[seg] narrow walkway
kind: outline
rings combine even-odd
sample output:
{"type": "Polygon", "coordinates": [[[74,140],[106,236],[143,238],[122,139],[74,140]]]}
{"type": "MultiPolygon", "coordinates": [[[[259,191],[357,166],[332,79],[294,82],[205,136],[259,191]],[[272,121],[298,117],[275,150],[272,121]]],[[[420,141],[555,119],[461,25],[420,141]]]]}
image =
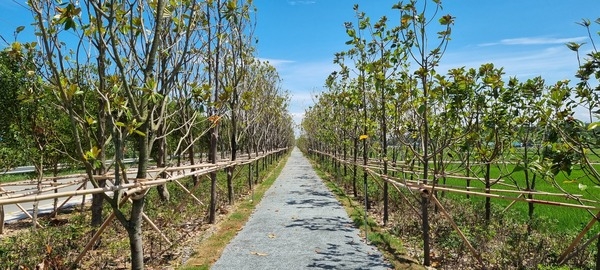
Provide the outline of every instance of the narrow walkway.
{"type": "Polygon", "coordinates": [[[383,260],[381,253],[373,247],[365,244],[359,236],[359,230],[355,228],[344,209],[322,182],[300,151],[296,148],[292,153],[279,177],[268,191],[245,226],[225,249],[221,257],[211,269],[283,269],[287,270],[298,269],[392,269],[391,265],[383,260]]]}

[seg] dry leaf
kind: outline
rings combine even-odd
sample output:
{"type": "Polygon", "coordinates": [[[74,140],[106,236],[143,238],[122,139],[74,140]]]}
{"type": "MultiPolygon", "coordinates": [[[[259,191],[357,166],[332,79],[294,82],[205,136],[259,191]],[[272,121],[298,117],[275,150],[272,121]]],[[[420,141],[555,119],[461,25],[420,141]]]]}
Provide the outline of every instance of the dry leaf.
{"type": "Polygon", "coordinates": [[[250,251],[250,254],[258,256],[266,256],[269,254],[257,252],[256,251],[252,251],[251,253],[250,251]]]}
{"type": "Polygon", "coordinates": [[[276,236],[276,235],[272,233],[268,234],[268,237],[272,239],[277,237],[276,236]]]}

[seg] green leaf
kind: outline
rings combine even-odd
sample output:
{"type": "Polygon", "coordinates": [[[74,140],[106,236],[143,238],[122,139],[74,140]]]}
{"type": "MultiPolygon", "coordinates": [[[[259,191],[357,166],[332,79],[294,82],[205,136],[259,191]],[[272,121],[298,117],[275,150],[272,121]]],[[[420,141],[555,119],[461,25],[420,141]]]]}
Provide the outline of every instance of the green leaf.
{"type": "Polygon", "coordinates": [[[525,167],[520,165],[518,165],[514,167],[512,171],[512,173],[518,172],[520,171],[524,171],[525,169],[525,167]]]}
{"type": "Polygon", "coordinates": [[[15,31],[17,34],[21,32],[25,29],[25,26],[18,26],[15,31]]]}
{"type": "Polygon", "coordinates": [[[571,50],[577,52],[582,45],[586,43],[567,42],[569,43],[564,44],[571,50]]]}
{"type": "Polygon", "coordinates": [[[143,137],[147,136],[146,135],[145,133],[140,131],[136,129],[132,131],[139,135],[143,137]]]}
{"type": "Polygon", "coordinates": [[[592,130],[596,128],[600,125],[600,122],[592,122],[594,123],[590,123],[587,128],[588,132],[590,130],[592,130]]]}
{"type": "Polygon", "coordinates": [[[86,117],[86,121],[88,125],[91,125],[96,123],[96,119],[95,121],[93,117],[86,117]]]}
{"type": "Polygon", "coordinates": [[[439,20],[439,23],[442,25],[448,25],[453,23],[454,19],[451,15],[447,14],[449,15],[442,16],[439,20]]]}

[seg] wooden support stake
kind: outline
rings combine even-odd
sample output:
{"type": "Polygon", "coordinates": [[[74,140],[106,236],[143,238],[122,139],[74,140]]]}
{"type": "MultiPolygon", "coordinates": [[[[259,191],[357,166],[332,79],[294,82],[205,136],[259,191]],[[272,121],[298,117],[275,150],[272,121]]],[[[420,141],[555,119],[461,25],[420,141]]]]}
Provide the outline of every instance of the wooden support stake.
{"type": "MultiPolygon", "coordinates": [[[[50,214],[52,216],[56,214],[72,197],[73,199],[73,196],[69,196],[66,200],[62,202],[60,206],[56,207],[54,211],[50,214]]],[[[77,190],[79,190],[85,186],[86,186],[87,182],[84,182],[81,186],[76,189],[77,190]]],[[[82,201],[86,201],[84,199],[84,197],[82,201]]],[[[55,200],[57,199],[59,198],[55,198],[55,200]]]]}
{"type": "Polygon", "coordinates": [[[593,237],[589,239],[584,244],[577,248],[568,255],[561,264],[563,264],[565,263],[575,256],[579,251],[583,250],[594,241],[598,239],[600,237],[600,233],[598,234],[597,234],[593,237]]]}
{"type": "Polygon", "coordinates": [[[77,266],[83,257],[91,248],[96,242],[99,238],[100,236],[103,232],[114,219],[115,215],[114,210],[107,218],[104,222],[98,229],[95,233],[90,241],[89,241],[73,263],[74,266],[77,266]]]}
{"type": "MultiPolygon", "coordinates": [[[[27,216],[32,219],[34,219],[33,218],[23,206],[22,208],[22,205],[18,203],[14,204],[27,216]]],[[[36,221],[36,225],[41,228],[44,227],[36,221]]],[[[2,187],[1,188],[0,186],[0,191],[6,192],[5,191],[2,187]]],[[[7,194],[7,197],[10,198],[11,196],[7,194]]],[[[4,213],[3,216],[2,214],[3,218],[4,218],[4,213]]],[[[4,222],[4,219],[3,220],[4,222]]]]}
{"type": "Polygon", "coordinates": [[[5,217],[4,206],[0,206],[0,234],[3,234],[4,230],[4,223],[5,217]]]}
{"type": "Polygon", "coordinates": [[[177,180],[173,181],[177,184],[189,195],[200,204],[204,206],[204,204],[191,192],[183,185],[177,180]]]}
{"type": "MultiPolygon", "coordinates": [[[[175,208],[175,212],[180,212],[181,210],[181,209],[186,201],[184,200],[182,200],[179,205],[175,208]]],[[[192,188],[190,192],[191,193],[193,193],[194,190],[200,186],[201,181],[197,181],[195,185],[192,188]]],[[[204,205],[203,203],[202,205],[204,205]]]]}
{"type": "MultiPolygon", "coordinates": [[[[392,185],[397,191],[401,196],[402,200],[406,202],[406,206],[407,204],[419,218],[420,219],[422,219],[421,212],[420,214],[419,210],[414,207],[414,206],[408,199],[405,195],[396,184],[392,183],[391,183],[392,185]]],[[[386,179],[385,179],[386,181],[388,180],[386,179]]]]}
{"type": "Polygon", "coordinates": [[[563,264],[567,255],[570,254],[575,247],[592,227],[596,222],[600,216],[600,210],[588,223],[586,226],[573,241],[570,245],[561,255],[558,260],[558,264],[563,264]]]}
{"type": "MultiPolygon", "coordinates": [[[[513,200],[505,209],[500,212],[503,213],[505,212],[513,206],[517,201],[518,200],[513,200]]],[[[520,194],[520,195],[516,197],[519,198],[523,196],[523,194],[520,194]]]]}
{"type": "Polygon", "coordinates": [[[157,226],[149,218],[145,213],[142,213],[142,216],[145,221],[149,223],[149,224],[163,239],[166,242],[170,245],[172,245],[171,241],[167,238],[157,226]]]}
{"type": "Polygon", "coordinates": [[[462,239],[465,244],[466,244],[473,255],[481,265],[483,269],[484,268],[486,267],[480,255],[474,248],[460,229],[454,221],[452,217],[450,215],[445,209],[436,197],[432,193],[430,197],[433,200],[439,208],[443,214],[448,220],[452,226],[456,231],[462,239]]]}

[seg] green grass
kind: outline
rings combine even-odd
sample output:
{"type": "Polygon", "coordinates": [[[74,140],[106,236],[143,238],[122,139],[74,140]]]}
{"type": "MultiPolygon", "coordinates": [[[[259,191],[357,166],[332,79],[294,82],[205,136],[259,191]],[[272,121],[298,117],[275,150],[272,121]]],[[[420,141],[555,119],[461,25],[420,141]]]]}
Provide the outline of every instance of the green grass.
{"type": "Polygon", "coordinates": [[[289,153],[277,163],[273,163],[276,167],[267,168],[269,172],[268,176],[263,173],[261,177],[266,177],[266,179],[258,185],[255,186],[255,190],[251,200],[245,199],[235,205],[234,210],[226,219],[216,225],[217,230],[207,239],[194,248],[194,253],[184,266],[178,269],[188,270],[210,269],[211,265],[217,261],[226,245],[236,236],[238,231],[243,227],[253,212],[255,208],[260,202],[264,194],[275,181],[281,172],[289,156],[289,153]]]}
{"type": "Polygon", "coordinates": [[[363,205],[359,202],[355,201],[345,193],[343,189],[335,184],[336,177],[325,172],[324,168],[315,165],[313,160],[313,167],[319,176],[324,179],[327,186],[342,204],[355,225],[360,229],[363,237],[366,235],[369,243],[375,245],[394,266],[395,269],[426,269],[406,255],[406,250],[403,245],[401,240],[384,228],[379,226],[375,220],[369,215],[365,221],[365,211],[363,205]]]}
{"type": "MultiPolygon", "coordinates": [[[[560,232],[564,231],[581,230],[592,217],[587,210],[563,206],[557,206],[541,204],[535,204],[534,209],[534,217],[556,220],[554,229],[560,232]]],[[[555,186],[555,183],[561,188],[572,194],[583,195],[583,198],[595,200],[596,198],[588,189],[595,191],[594,184],[579,170],[574,170],[569,176],[562,173],[558,174],[554,182],[544,180],[537,177],[535,190],[561,194],[563,193],[560,189],[555,186]],[[583,191],[579,189],[579,183],[586,184],[589,188],[583,191]],[[577,182],[570,182],[576,178],[577,182]]],[[[556,202],[574,204],[579,204],[576,200],[566,198],[566,196],[558,196],[536,195],[534,199],[556,202]]],[[[511,208],[523,214],[523,220],[527,220],[528,207],[528,203],[524,202],[516,202],[511,208]]],[[[462,179],[456,179],[448,178],[445,184],[461,188],[466,186],[466,181],[462,179]]],[[[512,177],[521,188],[525,188],[524,172],[516,172],[512,177]]],[[[504,208],[510,204],[513,200],[497,199],[492,198],[492,203],[504,208]]],[[[497,167],[492,167],[490,171],[491,179],[495,179],[501,175],[501,170],[497,167]]],[[[476,192],[483,192],[484,184],[480,181],[475,180],[471,182],[471,186],[482,188],[476,192]]],[[[516,189],[499,183],[491,187],[495,189],[515,190],[516,189]]],[[[483,203],[485,197],[481,196],[471,196],[474,203],[483,203]]],[[[492,193],[504,195],[508,197],[517,197],[518,193],[498,192],[492,193]]],[[[456,193],[446,193],[449,198],[464,197],[467,195],[456,193]]],[[[507,165],[504,171],[512,171],[515,165],[507,165]]],[[[502,182],[511,185],[516,184],[507,178],[502,182]]],[[[481,173],[479,177],[483,177],[481,173]]]]}
{"type": "MultiPolygon", "coordinates": [[[[501,247],[489,246],[498,252],[502,252],[489,257],[498,258],[508,258],[507,261],[516,260],[513,255],[523,253],[523,249],[558,256],[592,218],[588,211],[570,207],[535,204],[534,218],[530,221],[528,215],[528,202],[516,202],[507,212],[501,212],[513,201],[496,198],[492,198],[492,217],[491,226],[502,226],[491,230],[480,230],[487,228],[483,220],[484,205],[485,197],[472,195],[468,200],[465,194],[452,192],[445,192],[444,198],[440,199],[473,244],[482,241],[486,243],[498,236],[499,241],[510,241],[501,247]],[[534,236],[530,237],[525,228],[529,228],[528,223],[535,232],[534,236]],[[536,244],[544,244],[544,252],[540,251],[536,244]],[[502,235],[498,235],[501,228],[505,229],[502,235]]],[[[558,174],[554,181],[544,181],[538,177],[535,190],[563,194],[561,190],[554,186],[555,183],[569,193],[582,195],[587,199],[595,199],[597,191],[592,182],[584,174],[581,170],[574,169],[570,175],[558,174]],[[579,189],[579,183],[588,185],[587,189],[583,191],[579,189]]],[[[369,175],[369,182],[368,193],[372,201],[380,205],[382,198],[381,180],[375,180],[369,175]]],[[[455,242],[441,231],[431,233],[437,236],[441,248],[453,244],[460,246],[462,241],[457,237],[455,242]]],[[[576,200],[568,199],[563,195],[559,196],[551,196],[536,195],[534,199],[577,204],[576,200]]],[[[337,185],[344,186],[347,192],[351,193],[352,172],[348,171],[348,176],[333,180],[337,185]]],[[[582,253],[580,262],[571,262],[579,267],[585,266],[593,252],[594,247],[588,247],[587,251],[582,253]]],[[[467,180],[448,178],[447,184],[463,191],[467,180]]],[[[390,192],[390,201],[392,205],[407,205],[396,192],[390,192]]],[[[521,170],[512,176],[521,188],[525,187],[524,174],[521,170]]],[[[319,164],[323,169],[335,175],[334,167],[327,159],[319,164]]],[[[359,167],[357,175],[359,197],[363,195],[362,171],[359,167]]],[[[591,231],[584,237],[585,241],[600,231],[599,225],[595,225],[591,231]]],[[[491,170],[491,178],[496,179],[501,173],[500,168],[493,166],[491,170]]],[[[516,197],[520,194],[494,191],[493,194],[500,194],[509,197],[516,197]]],[[[497,184],[492,189],[516,190],[508,186],[497,184]]],[[[453,173],[460,174],[464,170],[453,164],[454,168],[449,168],[453,173]]],[[[399,227],[404,231],[411,229],[413,224],[408,222],[399,227]]],[[[513,170],[514,165],[503,165],[502,169],[505,173],[513,170]]],[[[471,186],[483,188],[484,184],[479,181],[473,180],[471,186]]],[[[412,201],[415,197],[405,189],[400,190],[412,201]]],[[[553,267],[543,267],[538,269],[571,269],[571,266],[567,268],[553,267]]],[[[362,215],[357,215],[356,220],[359,225],[363,224],[362,215]]],[[[504,183],[514,185],[513,181],[507,178],[504,183]]],[[[476,173],[482,178],[482,169],[477,169],[476,173]]],[[[414,215],[410,211],[399,218],[405,220],[404,215],[414,215]]],[[[412,243],[411,237],[402,239],[412,243]]],[[[373,236],[373,241],[379,241],[378,236],[373,236]]],[[[546,263],[551,264],[551,259],[544,259],[546,263]]],[[[483,189],[476,190],[483,193],[483,189]]],[[[439,190],[438,197],[442,196],[439,190]]]]}

